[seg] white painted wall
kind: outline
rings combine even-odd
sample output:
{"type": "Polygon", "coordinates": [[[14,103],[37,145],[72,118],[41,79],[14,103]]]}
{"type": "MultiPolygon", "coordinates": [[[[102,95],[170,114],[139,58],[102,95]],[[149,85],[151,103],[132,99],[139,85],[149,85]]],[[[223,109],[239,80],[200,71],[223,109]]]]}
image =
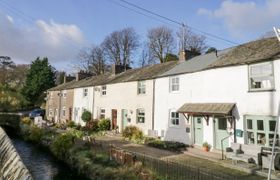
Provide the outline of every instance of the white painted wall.
{"type": "Polygon", "coordinates": [[[83,109],[85,109],[91,112],[92,114],[93,110],[93,100],[94,94],[93,87],[82,87],[84,88],[76,88],[75,87],[74,92],[73,109],[72,120],[77,124],[85,125],[81,118],[83,111],[83,109]],[[88,89],[88,95],[84,97],[83,92],[83,90],[86,88],[88,89]],[[75,111],[75,109],[77,111],[77,115],[75,111]]]}
{"type": "Polygon", "coordinates": [[[153,80],[146,80],[146,94],[142,94],[138,95],[137,92],[137,81],[121,83],[113,84],[107,84],[107,91],[105,96],[101,95],[101,86],[97,87],[98,91],[95,91],[95,97],[94,104],[95,102],[94,111],[94,116],[97,120],[100,115],[100,109],[103,108],[106,110],[106,118],[112,119],[112,109],[117,109],[117,124],[120,130],[122,130],[122,109],[127,109],[131,118],[131,122],[127,125],[135,125],[142,129],[146,135],[149,129],[152,129],[152,119],[153,97],[153,80]],[[137,109],[144,108],[145,110],[145,123],[136,123],[136,117],[137,109]]]}
{"type": "MultiPolygon", "coordinates": [[[[243,115],[269,115],[276,116],[279,102],[280,76],[280,60],[273,61],[274,65],[274,73],[275,87],[276,91],[270,92],[267,91],[263,92],[248,92],[248,65],[234,66],[214,69],[193,73],[178,75],[180,79],[180,91],[175,93],[169,92],[169,77],[167,77],[156,79],[155,86],[155,130],[161,131],[164,130],[165,134],[164,139],[169,140],[174,140],[190,144],[192,144],[191,137],[191,133],[185,133],[185,127],[186,121],[182,115],[181,123],[180,127],[171,127],[169,124],[169,109],[177,109],[185,103],[236,103],[237,111],[233,113],[237,118],[236,129],[243,129],[243,115]]],[[[213,144],[213,120],[209,119],[209,126],[206,126],[206,123],[204,119],[204,139],[213,144]]],[[[244,137],[236,139],[238,143],[244,143],[244,137]]]]}

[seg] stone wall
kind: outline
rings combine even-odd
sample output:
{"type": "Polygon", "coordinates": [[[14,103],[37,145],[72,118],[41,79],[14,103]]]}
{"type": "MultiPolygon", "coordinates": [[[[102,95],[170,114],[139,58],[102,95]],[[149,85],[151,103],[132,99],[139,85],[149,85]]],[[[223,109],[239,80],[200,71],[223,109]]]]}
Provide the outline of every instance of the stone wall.
{"type": "Polygon", "coordinates": [[[31,180],[32,178],[31,174],[23,163],[21,159],[13,145],[11,141],[3,129],[0,126],[0,179],[19,180],[17,179],[26,180],[31,180]]]}

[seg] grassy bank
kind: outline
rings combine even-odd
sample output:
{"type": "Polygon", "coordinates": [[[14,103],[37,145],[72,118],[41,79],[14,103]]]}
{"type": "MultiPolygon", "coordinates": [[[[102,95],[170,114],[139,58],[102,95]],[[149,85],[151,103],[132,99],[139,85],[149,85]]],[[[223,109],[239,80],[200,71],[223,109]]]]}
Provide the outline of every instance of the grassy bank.
{"type": "MultiPolygon", "coordinates": [[[[68,128],[67,130],[59,130],[55,128],[41,128],[33,126],[29,121],[23,120],[20,125],[20,132],[22,137],[26,140],[45,147],[58,159],[66,163],[73,169],[78,171],[78,173],[90,179],[134,179],[138,179],[144,174],[149,176],[149,179],[159,179],[152,172],[142,167],[141,163],[137,163],[130,166],[126,166],[119,164],[115,161],[110,158],[110,154],[99,144],[95,144],[83,141],[82,138],[89,132],[86,132],[72,128],[68,128]]],[[[94,135],[97,135],[95,132],[94,135]]]]}

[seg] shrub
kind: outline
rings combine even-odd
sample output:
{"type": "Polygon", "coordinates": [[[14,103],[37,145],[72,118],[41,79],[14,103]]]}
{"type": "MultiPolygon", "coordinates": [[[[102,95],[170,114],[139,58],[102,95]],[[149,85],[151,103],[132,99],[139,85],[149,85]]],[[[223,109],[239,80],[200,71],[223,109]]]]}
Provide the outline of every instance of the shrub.
{"type": "Polygon", "coordinates": [[[51,150],[56,157],[61,160],[64,160],[67,156],[68,150],[73,146],[75,138],[77,137],[71,133],[67,133],[57,136],[51,145],[51,150]]]}
{"type": "Polygon", "coordinates": [[[98,130],[103,131],[110,130],[111,124],[111,123],[109,119],[100,119],[102,120],[98,121],[98,130]]]}
{"type": "Polygon", "coordinates": [[[79,128],[84,131],[96,131],[94,132],[98,131],[98,121],[96,120],[92,120],[88,121],[86,126],[84,127],[79,128]]]}
{"type": "Polygon", "coordinates": [[[138,127],[134,126],[128,126],[123,130],[122,135],[125,138],[129,138],[127,139],[132,140],[139,141],[143,139],[143,133],[138,127]]]}
{"type": "Polygon", "coordinates": [[[30,125],[31,123],[31,119],[29,117],[25,117],[21,119],[21,122],[24,124],[30,125]]]}
{"type": "Polygon", "coordinates": [[[67,123],[67,127],[73,128],[77,126],[76,125],[74,121],[68,121],[67,123]]]}
{"type": "Polygon", "coordinates": [[[40,142],[41,139],[44,133],[42,129],[38,127],[34,126],[32,126],[30,130],[30,133],[28,139],[31,141],[36,142],[40,142]]]}
{"type": "Polygon", "coordinates": [[[82,113],[82,117],[81,117],[83,121],[87,123],[88,122],[91,120],[91,116],[92,116],[91,112],[87,111],[85,111],[82,113]]]}
{"type": "Polygon", "coordinates": [[[181,150],[186,148],[187,146],[186,144],[178,142],[168,141],[162,141],[157,139],[153,141],[149,141],[147,144],[149,146],[157,148],[162,149],[173,151],[181,151],[181,150]]]}

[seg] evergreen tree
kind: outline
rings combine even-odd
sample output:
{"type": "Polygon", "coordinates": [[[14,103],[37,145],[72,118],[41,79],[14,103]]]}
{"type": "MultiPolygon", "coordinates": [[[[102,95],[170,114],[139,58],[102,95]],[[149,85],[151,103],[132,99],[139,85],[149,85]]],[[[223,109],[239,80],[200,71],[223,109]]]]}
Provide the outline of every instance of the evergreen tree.
{"type": "Polygon", "coordinates": [[[22,92],[23,96],[29,101],[31,105],[37,105],[43,102],[45,97],[43,93],[48,89],[54,86],[55,86],[55,69],[49,64],[48,59],[48,58],[44,57],[46,58],[40,59],[39,57],[34,61],[33,61],[27,75],[24,87],[23,86],[22,92]]]}

